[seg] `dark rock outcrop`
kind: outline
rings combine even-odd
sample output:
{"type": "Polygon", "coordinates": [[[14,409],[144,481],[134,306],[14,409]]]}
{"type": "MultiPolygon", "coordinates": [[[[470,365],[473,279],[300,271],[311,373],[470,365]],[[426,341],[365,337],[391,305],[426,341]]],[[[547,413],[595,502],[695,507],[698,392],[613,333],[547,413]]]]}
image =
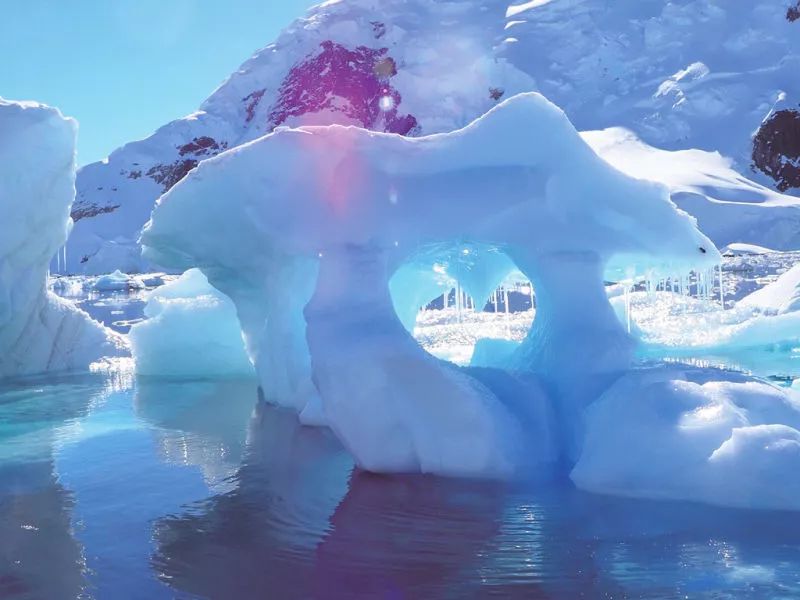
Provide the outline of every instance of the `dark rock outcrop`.
{"type": "Polygon", "coordinates": [[[397,64],[388,54],[388,48],[373,49],[361,45],[351,50],[340,44],[328,40],[321,43],[321,52],[308,56],[293,67],[282,82],[277,99],[269,115],[269,121],[273,128],[282,124],[291,117],[324,111],[339,112],[366,128],[405,135],[413,134],[417,128],[417,119],[411,115],[400,115],[397,110],[402,100],[400,93],[390,85],[390,80],[397,72],[397,64]]]}
{"type": "Polygon", "coordinates": [[[776,183],[776,188],[782,192],[792,188],[800,188],[800,111],[791,109],[784,109],[774,113],[764,121],[754,137],[752,158],[753,166],[772,178],[776,183]]]}
{"type": "Polygon", "coordinates": [[[793,22],[800,19],[800,0],[798,0],[797,4],[788,8],[787,11],[786,17],[789,22],[793,22]]]}

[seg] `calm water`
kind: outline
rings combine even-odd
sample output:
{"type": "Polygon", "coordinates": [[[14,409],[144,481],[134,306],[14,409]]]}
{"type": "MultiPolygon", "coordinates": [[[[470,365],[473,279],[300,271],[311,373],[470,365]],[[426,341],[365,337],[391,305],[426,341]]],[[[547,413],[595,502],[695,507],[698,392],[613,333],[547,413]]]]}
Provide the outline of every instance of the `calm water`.
{"type": "MultiPolygon", "coordinates": [[[[222,598],[330,598],[423,599],[453,598],[766,598],[800,598],[800,519],[791,513],[737,511],[686,504],[616,499],[577,492],[566,482],[527,488],[417,476],[375,476],[355,470],[351,459],[327,430],[299,426],[294,415],[259,402],[253,381],[168,383],[135,379],[126,360],[105,372],[21,380],[0,384],[0,598],[222,598]]],[[[141,303],[119,303],[107,321],[136,318],[141,303]]]]}
{"type": "Polygon", "coordinates": [[[615,499],[576,492],[567,483],[527,489],[426,477],[383,477],[355,471],[349,457],[326,430],[300,427],[292,414],[259,403],[252,381],[179,384],[134,381],[123,369],[115,372],[14,382],[0,388],[0,597],[21,598],[439,598],[795,598],[800,597],[800,522],[794,514],[734,511],[684,504],[615,499]]]}

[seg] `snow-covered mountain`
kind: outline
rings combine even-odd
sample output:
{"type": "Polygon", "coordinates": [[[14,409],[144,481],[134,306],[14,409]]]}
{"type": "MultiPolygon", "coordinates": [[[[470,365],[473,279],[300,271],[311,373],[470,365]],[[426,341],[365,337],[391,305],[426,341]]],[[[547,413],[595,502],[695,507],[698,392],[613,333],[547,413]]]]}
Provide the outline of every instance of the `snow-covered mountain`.
{"type": "Polygon", "coordinates": [[[668,151],[700,148],[711,161],[683,160],[673,200],[697,217],[718,244],[749,242],[780,248],[800,248],[800,205],[797,200],[762,186],[791,193],[800,189],[800,5],[794,0],[671,0],[534,0],[510,7],[507,0],[328,0],[288,27],[276,42],[259,51],[213,93],[195,113],[164,126],[147,139],[124,145],[106,160],[86,166],[79,173],[73,215],[76,224],[68,245],[67,268],[71,273],[146,269],[136,241],[157,197],[185,176],[199,161],[252,140],[284,125],[341,123],[412,136],[452,130],[481,115],[502,98],[521,91],[538,90],[561,107],[580,130],[625,127],[635,134],[629,138],[614,130],[592,136],[596,151],[613,150],[618,159],[621,140],[639,139],[626,145],[624,170],[638,174],[639,148],[652,159],[651,146],[668,151]],[[724,185],[707,185],[721,177],[724,185]]]}

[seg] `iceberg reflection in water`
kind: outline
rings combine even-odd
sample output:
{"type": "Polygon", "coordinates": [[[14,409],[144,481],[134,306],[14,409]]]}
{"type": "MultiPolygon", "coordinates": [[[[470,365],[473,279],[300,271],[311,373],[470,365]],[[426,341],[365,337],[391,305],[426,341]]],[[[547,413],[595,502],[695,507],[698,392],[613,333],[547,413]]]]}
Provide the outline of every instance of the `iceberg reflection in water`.
{"type": "Polygon", "coordinates": [[[423,476],[378,476],[354,469],[351,458],[327,430],[300,426],[292,413],[260,402],[252,381],[183,382],[133,381],[129,373],[108,372],[5,383],[0,391],[0,596],[14,598],[67,597],[124,598],[451,598],[495,596],[517,598],[615,597],[786,598],[800,593],[800,523],[787,513],[731,510],[681,503],[618,499],[577,492],[567,483],[524,487],[423,476]]]}

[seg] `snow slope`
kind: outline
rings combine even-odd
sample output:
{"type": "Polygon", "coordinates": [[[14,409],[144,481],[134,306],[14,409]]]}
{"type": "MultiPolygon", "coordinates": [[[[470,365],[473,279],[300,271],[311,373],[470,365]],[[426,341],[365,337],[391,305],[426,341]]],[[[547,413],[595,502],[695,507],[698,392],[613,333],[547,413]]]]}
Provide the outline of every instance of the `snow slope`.
{"type": "Polygon", "coordinates": [[[325,420],[362,467],[378,471],[413,471],[493,477],[543,470],[563,454],[572,459],[579,445],[581,410],[631,363],[633,344],[609,305],[603,279],[652,271],[675,272],[709,268],[722,260],[712,242],[697,230],[693,219],[675,207],[665,186],[626,176],[599,158],[577,133],[563,112],[537,93],[507,98],[479,119],[455,132],[412,138],[339,125],[281,129],[204,162],[161,198],[142,237],[147,257],[171,268],[200,267],[211,283],[234,302],[267,399],[301,411],[319,395],[325,420]],[[424,352],[399,320],[409,302],[416,311],[420,299],[413,294],[391,297],[390,278],[403,269],[409,289],[428,289],[430,301],[442,292],[437,285],[425,287],[439,258],[446,262],[466,242],[492,250],[465,275],[473,290],[489,292],[508,275],[507,255],[534,284],[537,300],[536,324],[513,356],[514,367],[536,375],[521,382],[502,374],[469,374],[424,352]],[[554,411],[559,416],[557,434],[549,424],[554,411]],[[274,385],[291,374],[286,386],[274,385]],[[553,436],[565,447],[553,448],[553,436]]]}
{"type": "MultiPolygon", "coordinates": [[[[202,160],[260,136],[281,125],[343,123],[412,136],[458,129],[502,99],[520,91],[538,90],[563,109],[581,131],[621,126],[631,130],[648,145],[672,151],[696,148],[730,157],[730,172],[744,174],[762,184],[791,190],[800,186],[797,106],[800,101],[800,22],[793,17],[789,0],[696,0],[613,2],[602,0],[550,0],[508,6],[508,0],[339,0],[324,2],[290,25],[277,41],[258,52],[212,94],[196,113],[169,123],[148,138],[119,148],[107,160],[86,166],[78,173],[78,197],[72,214],[77,223],[68,248],[67,269],[71,272],[135,271],[145,267],[135,240],[156,199],[202,160]],[[761,168],[751,172],[754,160],[761,168]]],[[[796,200],[767,192],[743,177],[731,176],[728,196],[677,193],[674,200],[699,218],[717,244],[759,241],[778,229],[784,248],[800,248],[800,240],[781,228],[796,230],[796,200]],[[771,205],[792,204],[791,209],[771,205]]]]}
{"type": "Polygon", "coordinates": [[[736,374],[679,367],[657,366],[632,371],[621,378],[587,411],[587,437],[583,453],[570,476],[577,486],[590,491],[627,496],[700,501],[719,505],[749,508],[800,510],[800,398],[772,385],[736,374]]]}
{"type": "Polygon", "coordinates": [[[70,225],[69,212],[74,195],[76,122],[63,117],[58,110],[31,102],[17,103],[0,100],[0,263],[0,377],[88,367],[90,362],[119,352],[121,344],[113,334],[70,303],[47,291],[48,263],[67,237],[70,225]]]}

